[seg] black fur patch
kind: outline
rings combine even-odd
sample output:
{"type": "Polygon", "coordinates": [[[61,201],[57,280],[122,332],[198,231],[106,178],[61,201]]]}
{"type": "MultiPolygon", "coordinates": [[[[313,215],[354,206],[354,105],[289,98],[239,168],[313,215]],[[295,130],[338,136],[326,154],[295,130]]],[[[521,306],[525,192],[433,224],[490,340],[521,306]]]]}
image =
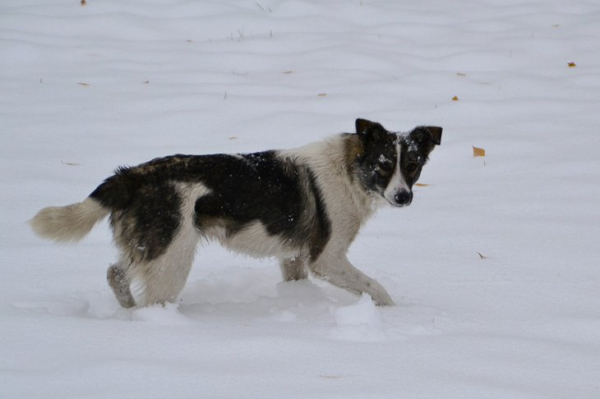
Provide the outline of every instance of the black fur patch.
{"type": "Polygon", "coordinates": [[[430,129],[437,129],[434,136],[428,127],[417,127],[405,136],[400,136],[402,151],[401,159],[402,163],[400,166],[406,183],[412,188],[413,184],[419,179],[423,166],[427,163],[429,155],[436,145],[440,144],[442,128],[434,127],[430,129]]]}
{"type": "Polygon", "coordinates": [[[234,234],[253,222],[260,221],[270,235],[278,235],[287,240],[293,247],[302,248],[308,241],[311,258],[315,259],[322,251],[330,235],[330,224],[321,195],[312,172],[308,167],[299,165],[291,160],[278,157],[274,151],[237,156],[221,155],[217,156],[199,157],[198,161],[205,164],[201,169],[213,171],[199,180],[213,192],[198,199],[195,206],[197,226],[202,230],[203,225],[223,224],[228,234],[234,234]]]}
{"type": "Polygon", "coordinates": [[[142,260],[152,260],[164,252],[177,232],[181,219],[181,199],[175,188],[174,183],[201,183],[212,192],[198,199],[195,205],[195,222],[198,230],[215,225],[225,228],[228,235],[232,235],[255,221],[261,222],[269,234],[287,239],[291,247],[308,249],[311,259],[316,259],[322,251],[330,237],[331,229],[325,206],[313,173],[308,166],[300,165],[290,159],[282,158],[273,151],[242,155],[207,155],[201,156],[179,155],[156,159],[136,167],[120,168],[90,195],[113,210],[112,223],[114,229],[117,222],[123,230],[121,235],[128,238],[129,242],[117,244],[138,248],[142,260]]]}
{"type": "Polygon", "coordinates": [[[316,182],[316,179],[313,172],[307,168],[309,177],[310,188],[310,192],[314,193],[315,206],[316,212],[312,217],[308,212],[305,216],[311,226],[307,230],[307,235],[310,245],[309,253],[311,261],[315,261],[323,251],[330,238],[331,232],[331,223],[327,214],[326,206],[323,200],[321,191],[316,182]]]}
{"type": "Polygon", "coordinates": [[[116,244],[123,249],[136,261],[150,261],[162,255],[166,250],[180,227],[182,199],[176,189],[172,180],[166,178],[161,171],[162,167],[148,173],[148,166],[159,161],[157,160],[132,168],[119,168],[114,175],[101,184],[90,196],[99,201],[103,205],[112,209],[110,222],[115,235],[116,244]]]}
{"type": "Polygon", "coordinates": [[[398,136],[394,133],[389,132],[383,128],[380,124],[358,119],[357,124],[357,132],[362,144],[363,150],[360,156],[357,157],[354,166],[358,173],[359,178],[365,188],[369,191],[382,195],[392,176],[397,162],[397,150],[398,136]],[[360,126],[358,121],[363,121],[360,126]]]}

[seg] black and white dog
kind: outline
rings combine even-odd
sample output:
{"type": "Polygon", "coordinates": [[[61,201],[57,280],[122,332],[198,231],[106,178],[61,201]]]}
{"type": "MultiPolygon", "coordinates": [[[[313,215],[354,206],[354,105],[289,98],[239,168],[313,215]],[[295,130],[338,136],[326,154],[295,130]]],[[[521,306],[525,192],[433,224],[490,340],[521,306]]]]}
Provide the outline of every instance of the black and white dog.
{"type": "Polygon", "coordinates": [[[62,207],[45,207],[30,221],[34,231],[42,237],[64,242],[81,240],[100,220],[109,215],[120,260],[108,268],[108,281],[121,305],[127,308],[137,305],[129,285],[135,280],[141,288],[136,302],[141,305],[174,301],[184,286],[193,262],[197,244],[201,238],[218,240],[226,248],[253,256],[279,258],[284,280],[305,279],[308,272],[350,292],[369,294],[378,305],[394,305],[393,300],[381,285],[354,267],[347,259],[346,253],[361,227],[378,206],[386,202],[397,207],[408,206],[413,199],[412,189],[433,148],[441,143],[442,127],[420,126],[405,134],[390,133],[380,124],[359,118],[356,122],[356,134],[345,133],[296,149],[232,155],[177,155],[156,159],[138,166],[120,168],[82,202],[62,207]]]}

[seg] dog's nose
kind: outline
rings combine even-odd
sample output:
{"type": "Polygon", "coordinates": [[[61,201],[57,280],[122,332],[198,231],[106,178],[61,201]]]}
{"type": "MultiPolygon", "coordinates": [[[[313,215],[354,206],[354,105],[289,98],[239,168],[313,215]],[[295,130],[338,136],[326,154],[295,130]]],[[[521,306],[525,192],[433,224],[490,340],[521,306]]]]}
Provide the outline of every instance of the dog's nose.
{"type": "Polygon", "coordinates": [[[411,203],[412,199],[412,193],[409,192],[405,190],[404,190],[397,192],[394,196],[394,201],[399,205],[408,205],[411,203]]]}

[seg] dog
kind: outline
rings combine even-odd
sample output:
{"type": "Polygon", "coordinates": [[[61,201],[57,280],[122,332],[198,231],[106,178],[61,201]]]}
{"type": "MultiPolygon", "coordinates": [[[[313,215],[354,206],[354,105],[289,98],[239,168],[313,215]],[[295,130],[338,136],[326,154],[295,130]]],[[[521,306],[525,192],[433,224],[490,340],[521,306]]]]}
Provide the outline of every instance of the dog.
{"type": "Polygon", "coordinates": [[[155,159],[134,167],[120,167],[82,202],[62,207],[48,207],[40,210],[29,223],[39,236],[61,242],[79,241],[100,221],[108,215],[119,255],[117,262],[109,267],[107,273],[108,282],[121,306],[127,308],[175,301],[185,284],[194,259],[197,244],[201,239],[216,240],[228,249],[255,257],[277,257],[285,281],[306,279],[309,273],[355,294],[367,293],[381,307],[395,304],[383,286],[354,267],[347,258],[347,251],[361,228],[378,207],[386,203],[396,207],[409,206],[413,198],[412,189],[433,148],[441,143],[442,127],[421,126],[403,134],[387,131],[381,124],[363,119],[356,119],[356,133],[343,133],[297,149],[268,151],[248,154],[176,155],[155,159]],[[140,289],[134,298],[130,286],[135,280],[140,289]]]}

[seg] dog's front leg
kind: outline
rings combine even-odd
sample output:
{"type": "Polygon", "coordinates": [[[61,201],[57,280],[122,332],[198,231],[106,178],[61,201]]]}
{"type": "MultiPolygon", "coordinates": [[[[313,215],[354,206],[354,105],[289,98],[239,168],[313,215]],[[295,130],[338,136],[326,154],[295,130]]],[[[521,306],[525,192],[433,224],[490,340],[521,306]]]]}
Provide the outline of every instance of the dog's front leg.
{"type": "Polygon", "coordinates": [[[390,296],[383,286],[376,281],[355,268],[348,260],[345,254],[334,254],[324,252],[316,261],[309,264],[310,269],[314,275],[348,291],[358,294],[366,293],[370,295],[375,303],[379,306],[391,306],[395,304],[390,296]]]}

